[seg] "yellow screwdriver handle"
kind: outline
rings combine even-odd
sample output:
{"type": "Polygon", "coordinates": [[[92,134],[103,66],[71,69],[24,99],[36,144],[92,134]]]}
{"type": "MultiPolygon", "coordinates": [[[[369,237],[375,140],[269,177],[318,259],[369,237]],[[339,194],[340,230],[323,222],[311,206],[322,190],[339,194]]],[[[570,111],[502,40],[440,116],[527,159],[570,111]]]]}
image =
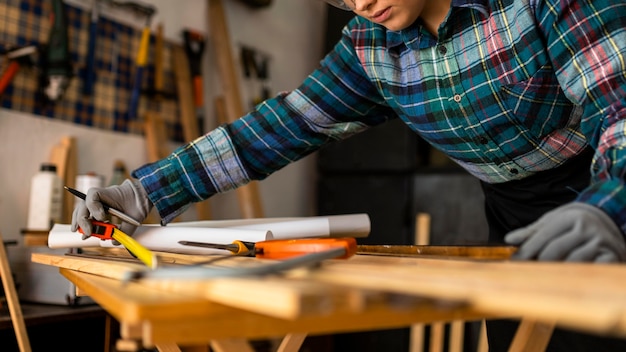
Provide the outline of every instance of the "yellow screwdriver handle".
{"type": "Polygon", "coordinates": [[[147,266],[153,269],[157,268],[157,260],[156,255],[142,245],[134,239],[128,235],[116,228],[113,233],[111,237],[115,240],[119,242],[128,250],[147,266]]]}
{"type": "MultiPolygon", "coordinates": [[[[231,250],[232,253],[236,255],[246,255],[250,254],[251,251],[254,252],[254,247],[252,247],[252,249],[246,245],[247,244],[242,241],[236,240],[232,243],[233,245],[237,245],[237,249],[235,250],[231,250]]],[[[254,255],[254,253],[251,254],[254,255]]]]}

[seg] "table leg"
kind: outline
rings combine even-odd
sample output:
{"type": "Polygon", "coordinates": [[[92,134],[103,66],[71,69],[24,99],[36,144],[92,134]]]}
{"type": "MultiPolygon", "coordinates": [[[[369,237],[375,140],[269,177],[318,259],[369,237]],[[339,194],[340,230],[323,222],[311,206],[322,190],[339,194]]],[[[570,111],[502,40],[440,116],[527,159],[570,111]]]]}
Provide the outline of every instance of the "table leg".
{"type": "Polygon", "coordinates": [[[284,337],[281,342],[276,352],[298,352],[303,343],[307,335],[302,333],[292,333],[294,334],[289,334],[284,337]]]}
{"type": "Polygon", "coordinates": [[[250,345],[247,340],[243,339],[234,338],[232,339],[228,339],[212,340],[210,343],[211,348],[216,352],[254,352],[253,348],[250,345]]]}
{"type": "Polygon", "coordinates": [[[555,324],[553,323],[538,322],[533,320],[523,319],[520,324],[508,352],[541,352],[545,350],[550,340],[555,324]]]}

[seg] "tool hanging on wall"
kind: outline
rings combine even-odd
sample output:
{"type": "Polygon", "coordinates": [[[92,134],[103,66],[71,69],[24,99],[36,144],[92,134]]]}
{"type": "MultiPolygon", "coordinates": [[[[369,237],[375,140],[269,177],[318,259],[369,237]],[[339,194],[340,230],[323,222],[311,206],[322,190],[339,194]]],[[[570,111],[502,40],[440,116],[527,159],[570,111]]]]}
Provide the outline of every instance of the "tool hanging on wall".
{"type": "Polygon", "coordinates": [[[246,46],[242,46],[240,52],[242,65],[245,78],[251,81],[249,85],[252,89],[250,105],[250,108],[254,108],[254,106],[270,98],[270,90],[268,82],[269,78],[269,60],[268,56],[261,53],[257,50],[246,46]]]}
{"type": "Polygon", "coordinates": [[[52,21],[51,29],[48,42],[43,52],[43,66],[41,82],[44,95],[50,101],[54,102],[60,99],[69,85],[71,77],[73,76],[73,68],[69,49],[68,22],[66,14],[65,5],[62,0],[53,0],[52,6],[53,10],[51,17],[52,21]]]}
{"type": "Polygon", "coordinates": [[[201,71],[202,62],[202,58],[205,46],[205,40],[203,34],[197,31],[190,29],[183,29],[183,35],[185,52],[188,58],[191,74],[191,78],[193,83],[194,103],[200,131],[204,130],[203,126],[204,122],[203,116],[204,116],[203,90],[202,69],[201,71]]]}
{"type": "Polygon", "coordinates": [[[134,120],[137,116],[142,83],[143,83],[144,72],[147,64],[147,60],[150,41],[150,27],[152,16],[156,13],[156,9],[151,6],[142,4],[135,2],[116,2],[115,5],[129,8],[133,11],[142,14],[146,17],[146,22],[142,32],[139,48],[136,59],[136,63],[134,79],[128,110],[128,116],[129,120],[134,120]]]}
{"type": "Polygon", "coordinates": [[[93,0],[90,19],[88,48],[83,80],[83,89],[82,91],[84,95],[93,95],[93,89],[96,79],[96,60],[95,62],[96,45],[98,33],[98,25],[99,17],[98,0],[93,0]]]}
{"type": "Polygon", "coordinates": [[[17,73],[22,66],[33,66],[35,60],[32,60],[32,56],[38,52],[38,48],[35,46],[28,46],[9,50],[4,53],[5,58],[9,63],[7,67],[0,78],[0,96],[9,85],[17,73]]]}

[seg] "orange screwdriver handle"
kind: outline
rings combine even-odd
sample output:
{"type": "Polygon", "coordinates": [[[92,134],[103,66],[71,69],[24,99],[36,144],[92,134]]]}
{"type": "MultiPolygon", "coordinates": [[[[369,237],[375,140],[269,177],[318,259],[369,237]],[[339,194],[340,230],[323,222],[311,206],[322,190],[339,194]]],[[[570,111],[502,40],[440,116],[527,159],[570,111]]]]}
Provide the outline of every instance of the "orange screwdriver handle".
{"type": "Polygon", "coordinates": [[[343,238],[320,238],[302,239],[274,240],[262,241],[255,244],[256,257],[270,259],[284,259],[312,253],[321,252],[337,248],[344,248],[346,253],[337,259],[344,259],[353,256],[357,250],[357,244],[355,239],[351,237],[343,238]]]}

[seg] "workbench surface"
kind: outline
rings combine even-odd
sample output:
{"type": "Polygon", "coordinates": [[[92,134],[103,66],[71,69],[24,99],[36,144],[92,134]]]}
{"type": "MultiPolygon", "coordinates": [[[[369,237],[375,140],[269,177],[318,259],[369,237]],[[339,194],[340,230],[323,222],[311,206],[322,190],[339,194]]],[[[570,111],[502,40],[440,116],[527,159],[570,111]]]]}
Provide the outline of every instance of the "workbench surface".
{"type": "MultiPolygon", "coordinates": [[[[494,317],[513,318],[572,328],[603,335],[626,336],[626,265],[613,265],[530,262],[515,262],[504,260],[476,260],[456,258],[403,257],[358,255],[346,260],[328,260],[314,270],[297,270],[284,276],[256,278],[228,278],[196,280],[166,279],[147,279],[125,283],[119,281],[128,271],[142,269],[141,264],[127,262],[43,254],[33,254],[33,262],[55,266],[85,294],[89,295],[121,323],[123,338],[140,339],[147,347],[163,343],[196,344],[218,339],[275,337],[293,333],[319,334],[400,327],[419,322],[448,321],[459,319],[468,321],[494,317]]],[[[254,258],[238,258],[227,265],[263,265],[262,261],[254,258]]],[[[173,256],[172,262],[190,263],[199,258],[173,256]]]]}

